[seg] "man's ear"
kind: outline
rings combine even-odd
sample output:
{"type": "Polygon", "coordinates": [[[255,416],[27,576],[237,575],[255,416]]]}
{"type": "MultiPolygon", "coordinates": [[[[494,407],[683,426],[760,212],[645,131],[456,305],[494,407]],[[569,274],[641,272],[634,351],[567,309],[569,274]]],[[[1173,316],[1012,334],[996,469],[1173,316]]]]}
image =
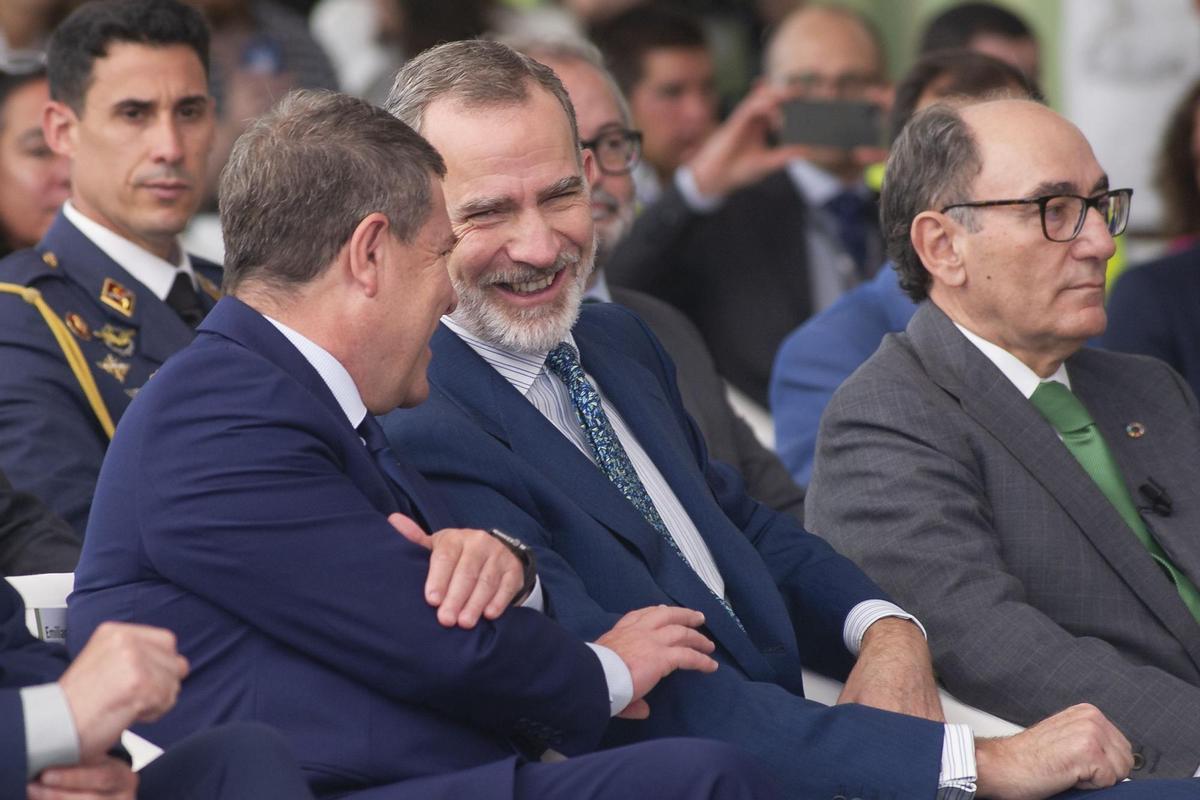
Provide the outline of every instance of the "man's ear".
{"type": "Polygon", "coordinates": [[[583,174],[588,184],[589,188],[600,178],[600,172],[594,154],[590,148],[586,148],[581,151],[583,166],[583,174]]]}
{"type": "Polygon", "coordinates": [[[59,101],[49,100],[43,110],[42,119],[43,133],[48,146],[57,154],[73,160],[77,147],[77,133],[79,120],[73,109],[66,104],[59,101]]]}
{"type": "Polygon", "coordinates": [[[965,232],[962,225],[950,217],[940,212],[930,210],[922,212],[915,217],[910,228],[911,241],[919,259],[935,280],[948,286],[959,287],[966,279],[962,249],[965,243],[965,232]]]}
{"type": "Polygon", "coordinates": [[[380,212],[373,212],[362,219],[354,229],[346,246],[348,278],[359,286],[367,297],[374,297],[378,290],[384,258],[392,239],[390,223],[386,215],[380,212]]]}

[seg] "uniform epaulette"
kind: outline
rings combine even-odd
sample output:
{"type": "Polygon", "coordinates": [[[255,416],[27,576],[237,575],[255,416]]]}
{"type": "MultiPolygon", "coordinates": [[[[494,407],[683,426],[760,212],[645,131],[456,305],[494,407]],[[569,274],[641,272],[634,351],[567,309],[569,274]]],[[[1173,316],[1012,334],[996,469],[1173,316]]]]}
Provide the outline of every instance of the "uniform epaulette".
{"type": "Polygon", "coordinates": [[[0,281],[25,286],[32,286],[43,279],[61,276],[57,257],[51,252],[41,252],[31,249],[16,252],[0,260],[0,281]]]}

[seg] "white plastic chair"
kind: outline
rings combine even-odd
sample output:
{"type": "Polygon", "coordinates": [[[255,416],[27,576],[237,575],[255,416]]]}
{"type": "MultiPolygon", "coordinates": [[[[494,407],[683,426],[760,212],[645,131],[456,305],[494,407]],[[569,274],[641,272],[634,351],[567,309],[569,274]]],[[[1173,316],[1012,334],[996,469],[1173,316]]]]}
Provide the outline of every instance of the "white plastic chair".
{"type": "MultiPolygon", "coordinates": [[[[8,582],[21,594],[26,610],[26,623],[31,633],[43,640],[65,644],[67,598],[73,589],[74,573],[48,573],[35,575],[7,577],[8,582]]],[[[145,739],[129,731],[122,733],[121,742],[132,758],[134,770],[139,770],[163,753],[162,749],[145,739]]]]}
{"type": "MultiPolygon", "coordinates": [[[[977,737],[996,737],[1009,736],[1025,730],[1019,726],[964,703],[942,689],[939,692],[946,720],[951,723],[967,724],[977,737]]],[[[803,671],[804,693],[808,698],[826,705],[834,705],[845,684],[807,669],[803,671]]]]}

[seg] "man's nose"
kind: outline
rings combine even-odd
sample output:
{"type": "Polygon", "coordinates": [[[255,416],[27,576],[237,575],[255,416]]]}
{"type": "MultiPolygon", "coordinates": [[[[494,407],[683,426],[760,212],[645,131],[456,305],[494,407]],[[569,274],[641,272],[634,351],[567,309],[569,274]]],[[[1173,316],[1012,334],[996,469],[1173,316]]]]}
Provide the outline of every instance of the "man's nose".
{"type": "Polygon", "coordinates": [[[156,162],[169,163],[177,163],[183,160],[183,136],[177,121],[167,114],[162,119],[156,123],[151,133],[153,137],[152,150],[152,157],[156,162]]]}
{"type": "Polygon", "coordinates": [[[1108,223],[1099,210],[1093,207],[1087,209],[1082,229],[1072,244],[1075,256],[1081,258],[1094,258],[1106,261],[1115,254],[1116,246],[1114,238],[1109,231],[1108,223]]]}
{"type": "Polygon", "coordinates": [[[550,268],[556,263],[560,250],[559,237],[552,224],[540,213],[534,211],[522,215],[519,219],[507,248],[508,254],[512,261],[525,264],[537,268],[550,268]]]}

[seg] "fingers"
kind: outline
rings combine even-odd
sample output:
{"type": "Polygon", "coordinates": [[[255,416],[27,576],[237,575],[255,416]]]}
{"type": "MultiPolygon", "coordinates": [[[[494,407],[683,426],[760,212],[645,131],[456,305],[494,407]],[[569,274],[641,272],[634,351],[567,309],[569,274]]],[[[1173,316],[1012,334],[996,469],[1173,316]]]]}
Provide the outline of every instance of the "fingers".
{"type": "Polygon", "coordinates": [[[641,699],[635,699],[620,712],[616,716],[623,719],[633,719],[637,720],[649,718],[649,707],[645,700],[641,699]]]}
{"type": "Polygon", "coordinates": [[[46,769],[37,780],[29,785],[27,791],[29,800],[126,800],[133,800],[138,783],[138,778],[128,765],[118,760],[107,757],[98,764],[46,769]]]}
{"type": "Polygon", "coordinates": [[[431,537],[412,519],[400,513],[392,513],[386,520],[407,540],[428,550],[432,549],[431,537]]]}
{"type": "Polygon", "coordinates": [[[472,628],[485,613],[489,619],[495,619],[506,609],[524,584],[524,570],[519,560],[505,545],[483,531],[454,529],[439,532],[433,536],[433,550],[426,586],[426,600],[438,609],[437,620],[446,627],[472,628]]]}

